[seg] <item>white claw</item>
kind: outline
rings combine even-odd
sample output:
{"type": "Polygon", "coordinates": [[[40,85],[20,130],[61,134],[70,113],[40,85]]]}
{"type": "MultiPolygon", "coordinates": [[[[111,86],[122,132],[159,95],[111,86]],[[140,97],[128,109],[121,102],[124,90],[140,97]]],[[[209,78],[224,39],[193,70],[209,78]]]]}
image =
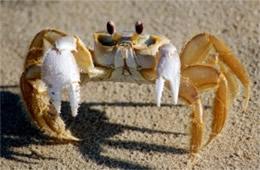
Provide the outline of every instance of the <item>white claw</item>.
{"type": "Polygon", "coordinates": [[[157,73],[159,76],[157,80],[156,81],[156,98],[157,106],[160,106],[160,103],[164,85],[164,81],[166,80],[169,82],[171,89],[172,95],[174,102],[174,104],[177,104],[178,98],[179,89],[180,81],[180,61],[179,56],[176,49],[173,45],[169,44],[166,44],[160,48],[160,52],[159,53],[161,56],[160,60],[158,64],[157,73]]]}
{"type": "Polygon", "coordinates": [[[55,47],[60,50],[64,50],[71,51],[75,50],[76,52],[76,41],[75,37],[71,36],[65,36],[67,37],[63,37],[55,41],[55,47]]]}
{"type": "Polygon", "coordinates": [[[79,106],[79,102],[80,94],[79,83],[77,82],[75,82],[71,84],[67,87],[67,89],[69,93],[70,102],[72,114],[72,116],[75,116],[73,117],[77,116],[79,106]]]}
{"type": "Polygon", "coordinates": [[[80,97],[79,90],[79,86],[80,76],[78,67],[74,57],[72,53],[73,50],[76,51],[76,38],[69,36],[63,37],[55,41],[55,48],[51,48],[47,50],[44,57],[43,62],[41,69],[42,79],[48,87],[48,92],[50,100],[56,109],[58,113],[60,113],[61,103],[61,94],[63,87],[68,91],[71,105],[72,112],[73,116],[77,116],[78,105],[80,97]]]}
{"type": "Polygon", "coordinates": [[[158,107],[160,107],[162,94],[164,86],[165,80],[161,75],[156,81],[156,102],[158,107]]]}

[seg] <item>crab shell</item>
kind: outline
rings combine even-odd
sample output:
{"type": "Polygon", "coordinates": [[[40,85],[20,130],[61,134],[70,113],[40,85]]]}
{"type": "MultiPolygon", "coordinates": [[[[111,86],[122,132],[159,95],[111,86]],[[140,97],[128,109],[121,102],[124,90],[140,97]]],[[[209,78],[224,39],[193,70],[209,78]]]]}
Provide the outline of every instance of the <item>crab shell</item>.
{"type": "MultiPolygon", "coordinates": [[[[141,81],[145,82],[154,80],[151,78],[147,77],[144,70],[155,69],[157,66],[159,61],[159,57],[157,54],[161,46],[170,42],[167,38],[153,35],[139,35],[135,33],[122,33],[124,34],[117,33],[110,35],[106,33],[95,33],[94,36],[95,45],[94,48],[94,56],[93,60],[96,65],[116,70],[120,73],[115,73],[111,76],[108,77],[108,80],[119,81],[125,74],[125,78],[129,77],[135,81],[134,79],[139,82],[141,81]],[[128,76],[131,74],[144,74],[141,76],[128,76]]],[[[120,81],[125,81],[124,79],[120,81]]]]}

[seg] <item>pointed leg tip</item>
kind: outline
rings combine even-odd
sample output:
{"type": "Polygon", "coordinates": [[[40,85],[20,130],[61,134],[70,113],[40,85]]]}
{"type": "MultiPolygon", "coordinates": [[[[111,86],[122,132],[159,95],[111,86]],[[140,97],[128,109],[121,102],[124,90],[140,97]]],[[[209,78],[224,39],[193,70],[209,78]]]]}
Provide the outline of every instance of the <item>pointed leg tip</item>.
{"type": "Polygon", "coordinates": [[[195,158],[195,154],[193,153],[192,153],[189,158],[190,163],[192,164],[194,162],[195,158]]]}
{"type": "Polygon", "coordinates": [[[65,138],[63,139],[75,142],[80,142],[83,140],[81,139],[76,137],[70,134],[63,137],[65,138]]]}
{"type": "Polygon", "coordinates": [[[72,116],[75,117],[77,116],[78,112],[78,108],[72,108],[72,116]]]}
{"type": "Polygon", "coordinates": [[[191,153],[188,161],[188,167],[186,167],[190,170],[191,170],[194,165],[195,161],[195,159],[196,155],[193,153],[191,153]]]}
{"type": "Polygon", "coordinates": [[[60,103],[52,102],[55,109],[58,114],[62,113],[61,112],[61,104],[60,103]]]}
{"type": "Polygon", "coordinates": [[[211,143],[213,139],[217,136],[216,134],[212,134],[204,146],[204,147],[211,143]]]}
{"type": "Polygon", "coordinates": [[[57,138],[65,142],[65,141],[70,142],[79,142],[83,140],[79,138],[78,138],[73,135],[72,135],[70,130],[65,130],[67,131],[63,131],[63,133],[58,135],[57,138]]]}
{"type": "Polygon", "coordinates": [[[244,105],[243,110],[243,111],[241,112],[246,113],[248,106],[248,100],[247,100],[244,105]]]}
{"type": "Polygon", "coordinates": [[[242,113],[246,114],[247,112],[247,108],[244,107],[242,111],[242,113]]]}

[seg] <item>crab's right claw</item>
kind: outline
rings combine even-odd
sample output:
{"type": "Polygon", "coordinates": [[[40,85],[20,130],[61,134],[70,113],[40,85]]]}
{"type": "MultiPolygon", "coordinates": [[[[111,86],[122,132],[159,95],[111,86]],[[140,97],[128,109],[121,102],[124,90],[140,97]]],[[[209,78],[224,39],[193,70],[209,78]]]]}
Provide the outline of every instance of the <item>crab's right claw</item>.
{"type": "Polygon", "coordinates": [[[165,81],[170,84],[172,95],[174,102],[174,104],[176,104],[178,100],[178,96],[180,83],[180,61],[179,56],[175,47],[171,44],[166,44],[161,47],[159,52],[160,58],[157,68],[157,71],[158,77],[156,81],[156,102],[158,107],[160,106],[162,93],[163,91],[165,81]]]}

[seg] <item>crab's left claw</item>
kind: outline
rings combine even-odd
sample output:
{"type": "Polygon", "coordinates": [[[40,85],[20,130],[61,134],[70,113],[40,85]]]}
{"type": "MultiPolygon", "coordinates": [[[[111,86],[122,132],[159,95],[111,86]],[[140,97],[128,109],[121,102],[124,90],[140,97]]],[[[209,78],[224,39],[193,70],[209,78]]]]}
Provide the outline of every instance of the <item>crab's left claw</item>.
{"type": "Polygon", "coordinates": [[[78,67],[74,57],[71,51],[76,51],[76,39],[72,36],[68,36],[58,39],[55,43],[55,47],[48,50],[45,55],[41,69],[42,79],[46,83],[51,103],[53,104],[57,112],[60,113],[61,105],[61,92],[64,87],[68,91],[71,107],[72,115],[75,116],[77,115],[79,99],[79,86],[80,76],[78,67]]]}
{"type": "Polygon", "coordinates": [[[24,66],[24,71],[21,76],[20,83],[22,98],[26,107],[28,115],[31,117],[36,126],[40,128],[46,135],[62,140],[79,141],[80,139],[72,135],[70,130],[66,126],[66,125],[60,116],[61,100],[62,89],[67,89],[73,116],[76,116],[79,105],[79,84],[80,80],[84,80],[85,77],[91,77],[102,73],[102,71],[96,69],[93,63],[91,52],[85,46],[77,36],[68,36],[67,34],[57,30],[51,29],[47,29],[37,33],[29,48],[29,51],[26,58],[24,66]]]}
{"type": "Polygon", "coordinates": [[[157,106],[160,106],[162,93],[163,91],[165,80],[170,84],[172,95],[174,102],[174,104],[176,104],[178,100],[179,87],[180,83],[180,59],[176,49],[172,44],[168,44],[164,45],[160,48],[159,53],[160,59],[157,67],[157,71],[158,77],[156,81],[156,100],[157,106]]]}

